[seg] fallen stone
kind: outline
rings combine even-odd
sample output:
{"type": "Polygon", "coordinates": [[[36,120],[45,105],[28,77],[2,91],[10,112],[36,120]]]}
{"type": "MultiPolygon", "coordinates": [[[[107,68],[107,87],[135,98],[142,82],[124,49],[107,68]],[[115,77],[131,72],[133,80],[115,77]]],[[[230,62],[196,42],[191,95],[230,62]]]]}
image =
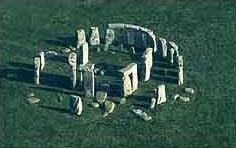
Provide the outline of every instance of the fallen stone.
{"type": "Polygon", "coordinates": [[[31,97],[26,100],[31,104],[36,104],[40,102],[41,100],[39,98],[33,97],[31,97]]]}
{"type": "Polygon", "coordinates": [[[91,106],[95,108],[99,108],[100,107],[99,103],[95,102],[93,102],[92,101],[91,106]]]}
{"type": "Polygon", "coordinates": [[[104,104],[104,109],[105,111],[103,116],[105,117],[112,113],[114,111],[115,103],[110,101],[106,100],[104,104]]]}
{"type": "Polygon", "coordinates": [[[180,100],[184,102],[189,102],[190,100],[190,98],[189,97],[179,96],[179,100],[180,100]]]}
{"type": "Polygon", "coordinates": [[[131,109],[132,112],[142,119],[146,121],[148,121],[152,119],[152,117],[147,114],[147,113],[140,109],[133,109],[135,108],[131,109]]]}
{"type": "Polygon", "coordinates": [[[123,104],[127,103],[126,102],[126,98],[125,98],[114,97],[110,98],[110,100],[116,103],[123,104]]]}
{"type": "Polygon", "coordinates": [[[100,73],[101,76],[104,76],[105,74],[105,70],[101,70],[100,73]]]}
{"type": "Polygon", "coordinates": [[[184,90],[185,92],[190,94],[194,94],[195,92],[193,88],[184,88],[184,90]]]}
{"type": "Polygon", "coordinates": [[[97,91],[96,94],[96,101],[100,104],[102,104],[106,101],[107,97],[107,92],[103,91],[97,91]]]}

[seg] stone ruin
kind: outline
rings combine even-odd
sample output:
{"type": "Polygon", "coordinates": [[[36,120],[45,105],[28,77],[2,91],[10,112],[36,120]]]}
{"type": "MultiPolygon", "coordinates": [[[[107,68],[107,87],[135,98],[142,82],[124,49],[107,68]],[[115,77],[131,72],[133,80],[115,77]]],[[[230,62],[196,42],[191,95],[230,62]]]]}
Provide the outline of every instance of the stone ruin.
{"type": "MultiPolygon", "coordinates": [[[[109,24],[105,32],[104,45],[103,50],[104,52],[108,51],[117,37],[116,29],[122,34],[118,37],[121,51],[122,51],[124,47],[130,47],[133,53],[141,52],[139,60],[129,64],[123,68],[117,71],[120,82],[119,97],[124,100],[127,97],[133,94],[138,88],[138,82],[141,81],[145,82],[149,81],[152,75],[152,69],[154,60],[159,60],[155,56],[161,57],[167,64],[172,66],[172,70],[166,67],[158,66],[158,70],[164,71],[163,77],[169,79],[175,79],[177,85],[181,85],[184,83],[183,70],[183,57],[179,55],[178,46],[173,42],[165,39],[161,37],[157,37],[152,30],[135,25],[118,23],[113,24],[109,24]],[[167,74],[174,71],[176,75],[171,77],[167,74]]],[[[78,86],[83,88],[85,98],[91,98],[94,100],[93,105],[95,107],[103,106],[105,109],[104,116],[106,116],[114,110],[115,105],[109,97],[108,93],[112,88],[100,91],[96,84],[95,67],[96,63],[94,64],[89,61],[89,46],[101,47],[99,31],[99,27],[91,27],[90,37],[88,41],[86,40],[85,30],[79,28],[76,32],[77,44],[73,50],[68,50],[67,57],[71,75],[70,79],[71,81],[71,88],[76,89],[78,86]]],[[[154,90],[154,96],[150,98],[151,102],[150,108],[154,108],[155,106],[163,103],[167,101],[166,94],[165,85],[158,85],[154,90]]],[[[34,78],[35,84],[40,85],[40,72],[44,69],[46,61],[45,60],[45,52],[41,51],[38,56],[34,57],[35,73],[34,78]]],[[[79,115],[82,113],[82,96],[72,96],[70,105],[71,113],[79,115]]],[[[132,111],[146,120],[147,114],[137,109],[133,109],[132,111]]]]}

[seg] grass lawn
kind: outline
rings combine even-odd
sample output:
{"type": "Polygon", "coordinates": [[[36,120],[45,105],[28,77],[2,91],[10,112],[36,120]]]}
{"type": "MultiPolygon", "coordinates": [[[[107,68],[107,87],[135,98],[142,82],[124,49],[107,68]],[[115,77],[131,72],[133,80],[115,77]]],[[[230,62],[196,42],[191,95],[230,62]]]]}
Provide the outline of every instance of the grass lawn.
{"type": "MultiPolygon", "coordinates": [[[[136,2],[131,0],[111,1],[100,0],[95,2],[64,0],[57,0],[53,1],[45,0],[36,1],[30,0],[6,0],[0,2],[0,132],[0,148],[23,147],[29,148],[40,147],[60,148],[69,147],[139,147],[194,148],[198,147],[227,148],[236,148],[235,109],[236,46],[235,15],[236,4],[233,0],[223,1],[206,0],[197,2],[193,1],[157,1],[153,0],[147,1],[141,0],[136,2]],[[189,103],[172,103],[171,96],[179,92],[181,87],[174,84],[166,83],[168,101],[155,111],[144,108],[154,119],[149,122],[144,122],[131,113],[129,109],[132,104],[147,102],[147,96],[154,87],[162,82],[153,78],[145,84],[140,83],[138,91],[132,96],[128,98],[126,104],[116,106],[113,114],[106,118],[102,118],[102,110],[92,108],[87,105],[92,99],[84,98],[84,109],[81,117],[73,119],[68,116],[70,92],[75,93],[77,92],[65,88],[69,74],[67,65],[60,61],[50,61],[46,63],[44,75],[57,80],[52,83],[46,83],[38,87],[33,84],[33,58],[41,49],[47,49],[59,51],[71,43],[70,37],[74,35],[77,28],[85,28],[87,36],[91,26],[97,26],[103,29],[109,23],[118,22],[135,24],[152,29],[158,37],[163,37],[178,44],[180,53],[184,56],[184,86],[194,88],[196,93],[189,103]],[[40,105],[31,105],[26,103],[26,95],[32,92],[42,99],[40,105]],[[62,101],[57,100],[62,97],[62,101]]],[[[113,55],[102,52],[98,54],[90,49],[90,59],[96,62],[104,62],[108,64],[127,64],[131,61],[130,56],[117,54],[113,55]]]]}

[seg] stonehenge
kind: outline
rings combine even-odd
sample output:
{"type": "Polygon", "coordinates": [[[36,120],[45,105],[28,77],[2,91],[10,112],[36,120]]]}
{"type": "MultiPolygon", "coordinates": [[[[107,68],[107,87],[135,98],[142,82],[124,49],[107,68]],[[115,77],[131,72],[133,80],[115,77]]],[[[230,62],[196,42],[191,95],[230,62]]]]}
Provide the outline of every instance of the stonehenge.
{"type": "MultiPolygon", "coordinates": [[[[82,95],[78,96],[72,95],[70,99],[70,111],[72,114],[81,115],[83,109],[81,96],[86,99],[92,98],[93,102],[91,104],[94,108],[104,107],[104,117],[112,113],[115,107],[115,103],[124,104],[129,96],[133,95],[140,85],[149,81],[156,72],[160,70],[164,71],[161,76],[167,79],[172,79],[176,80],[175,84],[180,85],[184,84],[183,56],[179,54],[179,49],[177,44],[173,41],[169,41],[164,38],[156,36],[152,30],[135,25],[129,24],[116,23],[112,24],[108,24],[107,29],[100,33],[98,27],[91,27],[90,38],[86,40],[85,29],[78,29],[76,32],[76,47],[67,47],[63,55],[67,60],[66,64],[68,64],[71,84],[70,85],[75,92],[79,89],[83,91],[82,95]],[[104,47],[102,52],[113,55],[119,52],[135,57],[132,62],[127,62],[112,72],[116,74],[116,78],[118,79],[117,94],[111,94],[113,88],[109,81],[102,81],[102,85],[98,85],[98,81],[97,77],[106,77],[109,72],[107,68],[94,67],[100,64],[95,62],[97,61],[89,58],[89,54],[94,54],[93,51],[89,51],[91,46],[98,47],[104,47]],[[112,47],[115,46],[114,42],[119,44],[118,47],[118,51],[112,50],[112,47]],[[102,42],[100,38],[100,34],[105,35],[105,36],[102,42]],[[159,62],[162,63],[157,66],[154,64],[159,62]],[[117,29],[121,30],[119,35],[117,29]],[[119,40],[117,43],[117,37],[119,40]],[[161,59],[165,59],[162,62],[161,59]],[[143,83],[139,83],[140,80],[143,83]],[[130,51],[128,54],[127,50],[130,51]]],[[[48,51],[40,51],[34,59],[34,83],[39,86],[40,82],[40,72],[44,70],[48,53],[51,56],[58,56],[62,52],[48,51]]],[[[166,85],[160,84],[154,88],[154,94],[155,95],[146,100],[151,104],[148,108],[153,109],[158,105],[167,102],[166,85]]],[[[131,111],[146,121],[153,119],[147,113],[140,109],[133,109],[131,111]]],[[[173,98],[186,102],[191,99],[177,95],[173,98]]],[[[194,95],[194,90],[186,87],[185,92],[194,95]]]]}

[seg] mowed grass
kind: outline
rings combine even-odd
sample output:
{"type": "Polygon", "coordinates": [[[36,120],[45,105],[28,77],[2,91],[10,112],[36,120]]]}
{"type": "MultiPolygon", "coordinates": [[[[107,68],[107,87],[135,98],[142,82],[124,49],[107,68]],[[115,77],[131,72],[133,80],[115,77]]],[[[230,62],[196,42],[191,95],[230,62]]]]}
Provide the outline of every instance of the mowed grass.
{"type": "MultiPolygon", "coordinates": [[[[213,1],[209,0],[196,2],[192,1],[156,1],[152,0],[148,2],[142,1],[111,1],[85,2],[65,0],[45,1],[10,0],[1,2],[0,9],[1,18],[0,39],[0,68],[1,72],[0,111],[0,147],[53,147],[57,148],[72,147],[174,147],[184,148],[197,147],[231,148],[236,147],[235,120],[235,64],[235,46],[235,19],[235,9],[236,3],[232,1],[213,1]],[[45,72],[51,79],[58,78],[59,82],[51,83],[42,87],[35,87],[33,80],[33,57],[42,49],[52,49],[58,51],[72,43],[67,38],[73,36],[77,28],[84,28],[88,35],[90,26],[98,26],[105,29],[106,24],[116,22],[135,24],[152,29],[158,37],[163,37],[170,41],[174,41],[178,44],[180,52],[184,57],[184,86],[195,88],[196,93],[188,103],[172,103],[171,96],[180,92],[180,87],[173,84],[166,84],[168,101],[155,111],[144,108],[154,119],[149,122],[145,122],[137,118],[128,109],[134,103],[149,102],[144,96],[148,96],[155,86],[163,82],[152,79],[144,84],[140,82],[140,88],[133,96],[129,97],[126,105],[117,105],[113,113],[106,118],[102,118],[102,110],[92,108],[87,105],[91,99],[84,98],[84,109],[81,117],[73,119],[68,116],[70,90],[56,84],[67,84],[69,73],[67,65],[59,61],[51,61],[47,63],[45,72]],[[26,95],[32,92],[42,100],[41,105],[29,105],[26,101],[26,95]],[[62,97],[62,101],[57,100],[62,97]]],[[[125,57],[123,61],[117,55],[111,56],[104,56],[91,50],[90,59],[115,64],[131,59],[125,57]]]]}

